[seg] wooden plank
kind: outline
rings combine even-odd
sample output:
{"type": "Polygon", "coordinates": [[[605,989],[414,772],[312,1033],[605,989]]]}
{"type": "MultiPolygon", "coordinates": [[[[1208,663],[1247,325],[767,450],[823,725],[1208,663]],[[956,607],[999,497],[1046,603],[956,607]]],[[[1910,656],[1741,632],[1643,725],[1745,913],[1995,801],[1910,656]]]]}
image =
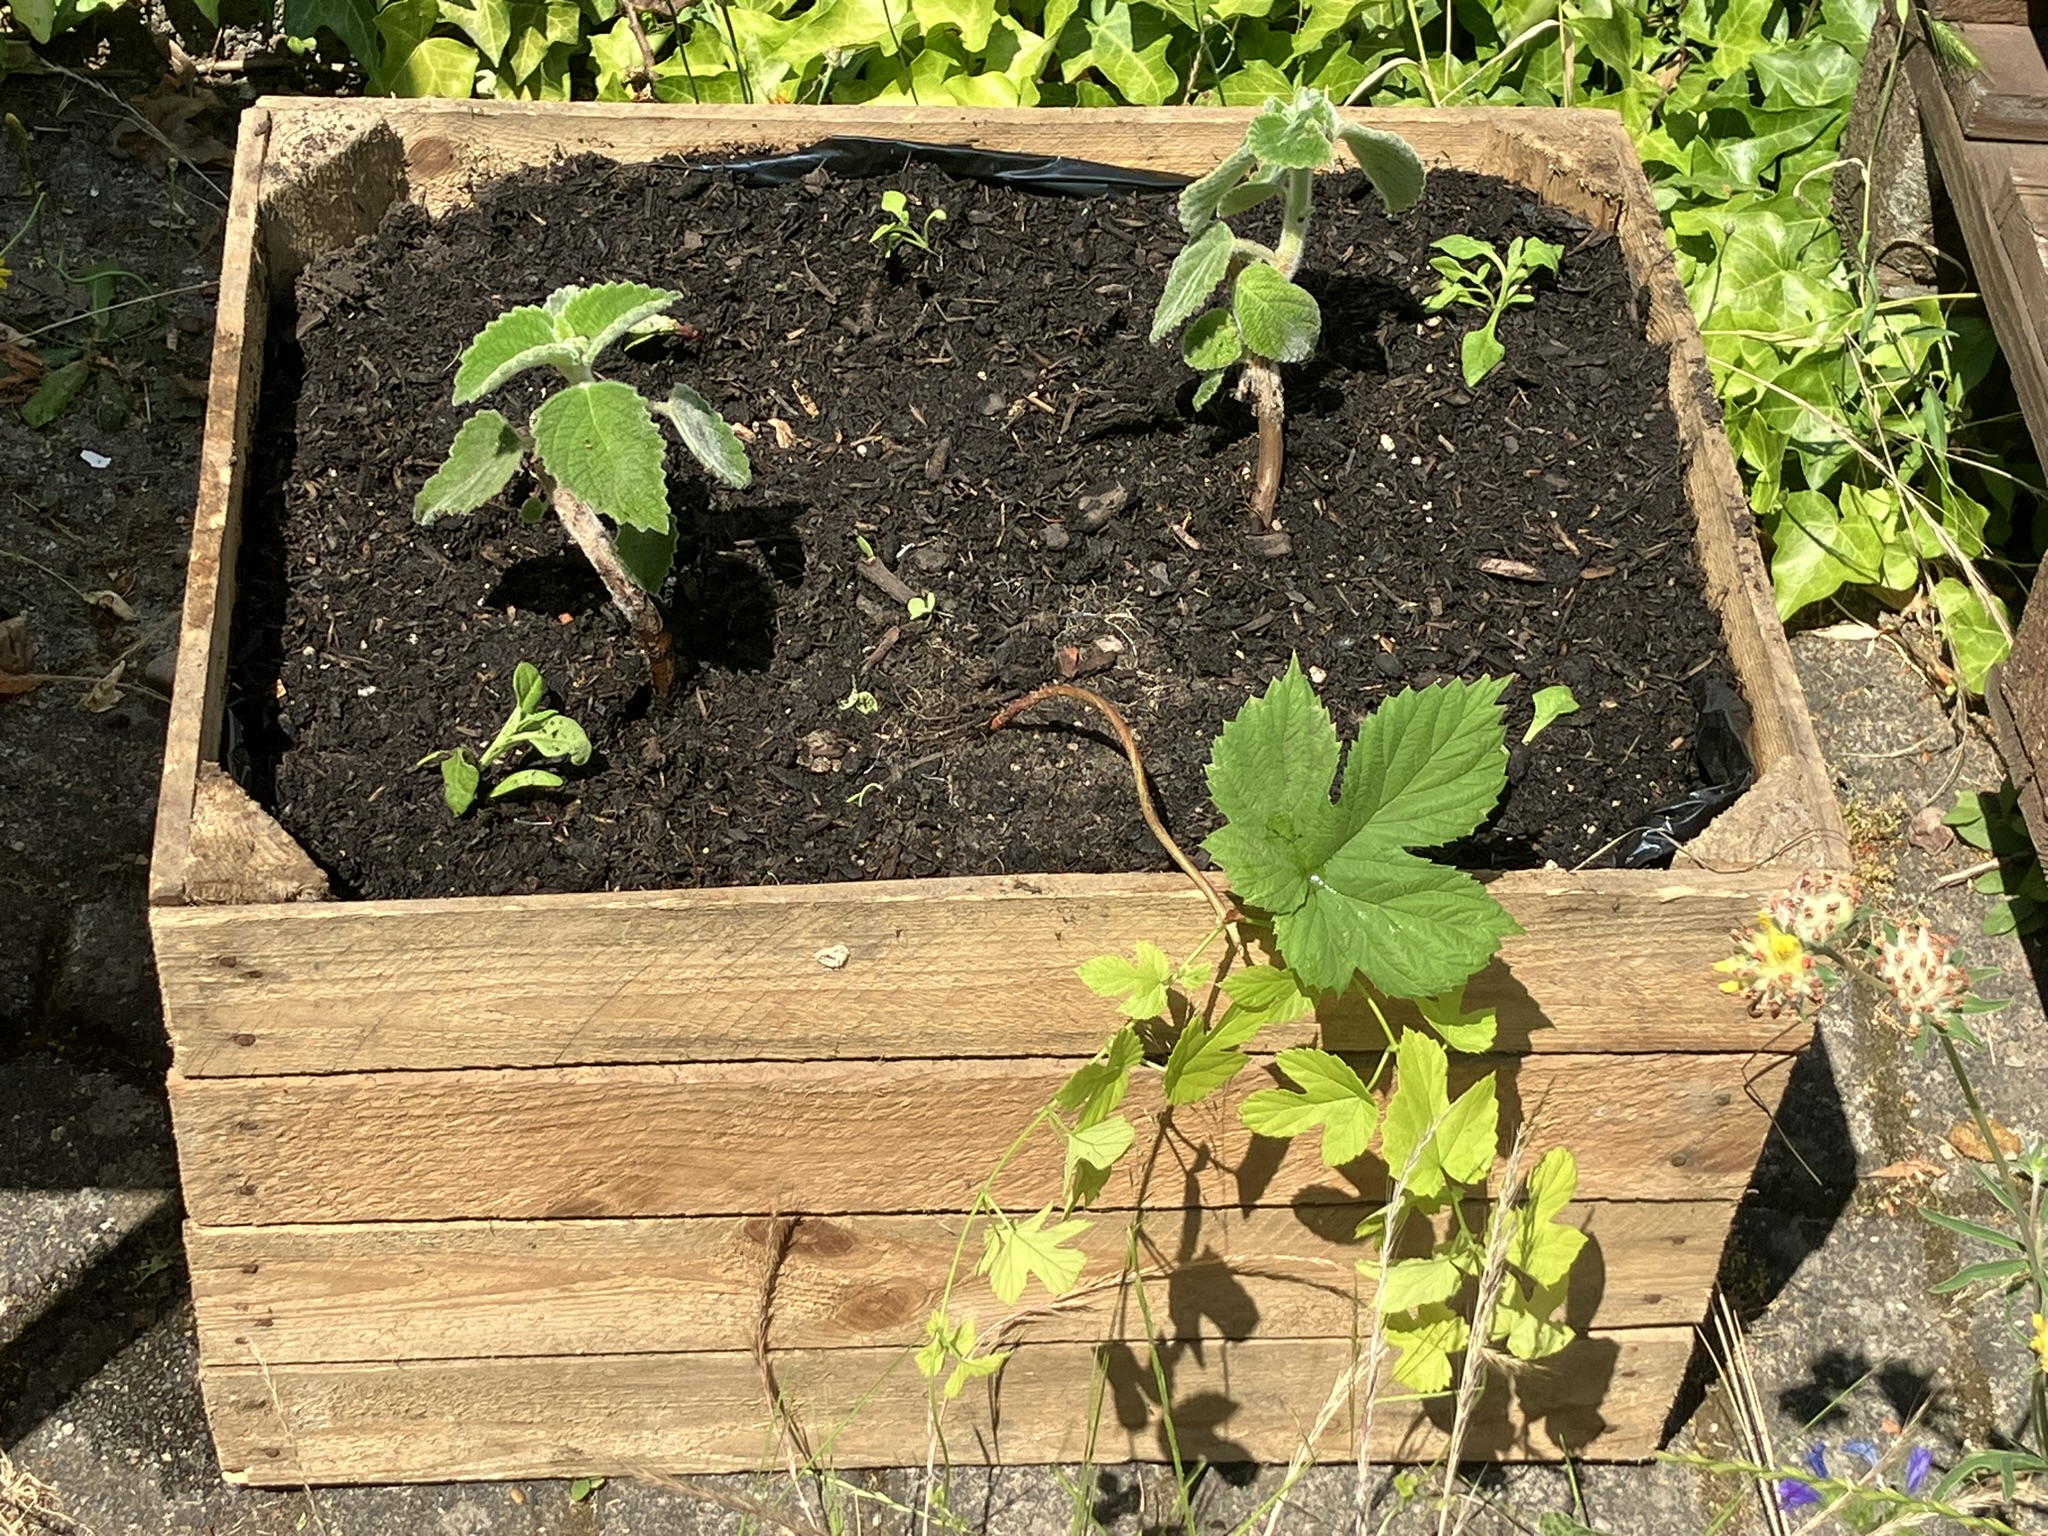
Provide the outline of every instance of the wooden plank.
{"type": "Polygon", "coordinates": [[[1966,73],[1944,67],[1942,72],[1963,135],[1973,140],[2048,143],[2048,37],[2048,33],[2038,32],[2023,21],[2005,24],[1955,24],[1955,30],[1980,61],[1980,68],[1966,73]]]}
{"type": "Polygon", "coordinates": [[[2042,310],[2030,307],[2023,263],[2015,263],[1991,214],[2006,185],[2012,149],[1965,139],[1931,52],[1922,38],[1914,37],[1904,54],[1921,109],[1922,119],[1965,238],[1980,293],[2009,370],[2038,456],[2048,463],[2048,355],[2039,326],[2042,310]]]}
{"type": "Polygon", "coordinates": [[[1935,18],[1952,23],[1981,23],[2001,25],[2048,25],[2048,0],[1930,0],[1929,11],[1935,18]]]}
{"type": "MultiPolygon", "coordinates": [[[[361,1365],[204,1368],[200,1375],[225,1477],[244,1483],[398,1482],[779,1469],[782,1461],[759,1365],[749,1353],[725,1352],[361,1365]]],[[[1674,1382],[1692,1357],[1692,1329],[1652,1328],[1583,1336],[1560,1355],[1518,1371],[1511,1386],[1496,1380],[1477,1411],[1467,1454],[1475,1458],[1644,1460],[1657,1448],[1674,1382]]],[[[1149,1364],[1142,1351],[1120,1344],[1103,1350],[1106,1385],[1098,1416],[1088,1409],[1098,1352],[1087,1344],[1023,1345],[988,1392],[973,1388],[946,1410],[946,1454],[952,1464],[1078,1462],[1091,1450],[1095,1462],[1166,1461],[1149,1364]]],[[[1180,1449],[1186,1460],[1285,1462],[1315,1424],[1348,1366],[1349,1349],[1328,1341],[1253,1340],[1165,1350],[1180,1449]]],[[[794,1351],[770,1356],[774,1382],[814,1447],[831,1444],[821,1459],[838,1468],[924,1464],[928,1445],[925,1385],[902,1349],[794,1351]]],[[[1373,1450],[1383,1460],[1427,1461],[1440,1443],[1445,1406],[1382,1402],[1374,1415],[1373,1450]]],[[[1343,1461],[1355,1454],[1357,1407],[1345,1395],[1313,1447],[1319,1460],[1343,1461]]]]}
{"type": "MultiPolygon", "coordinates": [[[[1036,1059],[947,1062],[791,1063],[421,1072],[315,1077],[169,1080],[186,1206],[193,1220],[215,1226],[319,1222],[964,1210],[979,1183],[1078,1063],[1036,1059]]],[[[1541,1112],[1532,1153],[1565,1141],[1579,1160],[1581,1197],[1610,1200],[1735,1200],[1746,1186],[1783,1081],[1786,1057],[1706,1056],[1539,1056],[1454,1062],[1454,1085],[1498,1068],[1505,1126],[1526,1106],[1541,1112]]],[[[1126,1158],[1101,1200],[1105,1205],[1334,1203],[1381,1198],[1384,1169],[1367,1158],[1336,1174],[1323,1167],[1312,1137],[1286,1145],[1254,1138],[1239,1124],[1234,1099],[1178,1109],[1147,1188],[1139,1188],[1144,1148],[1126,1158]]],[[[1008,1208],[1029,1210],[1058,1197],[1063,1169],[1056,1137],[1039,1137],[1012,1165],[997,1192],[1008,1208]]],[[[1135,1079],[1123,1111],[1144,1126],[1161,1106],[1157,1076],[1135,1079]]],[[[1242,1073],[1233,1095],[1279,1081],[1267,1068],[1242,1073]]]]}
{"type": "MultiPolygon", "coordinates": [[[[784,1232],[766,1217],[521,1223],[449,1222],[210,1228],[188,1223],[184,1237],[203,1362],[210,1365],[333,1363],[545,1355],[637,1354],[753,1348],[765,1289],[772,1292],[768,1334],[774,1349],[918,1346],[943,1290],[962,1227],[960,1217],[924,1215],[801,1217],[784,1232]]],[[[1177,1339],[1351,1338],[1373,1287],[1351,1234],[1373,1208],[1353,1206],[1157,1211],[1146,1214],[1141,1252],[1149,1303],[1164,1336],[1177,1339]]],[[[1577,1203],[1561,1219],[1592,1236],[1575,1272],[1565,1315],[1580,1328],[1691,1324],[1704,1316],[1734,1206],[1726,1202],[1577,1203]]],[[[966,1280],[949,1303],[955,1319],[973,1319],[982,1338],[1002,1327],[1027,1340],[1084,1342],[1143,1336],[1131,1290],[1118,1283],[1130,1213],[1101,1211],[1075,1245],[1087,1254],[1086,1284],[1069,1305],[1049,1310],[1035,1291],[1018,1310],[1002,1308],[982,1281],[966,1280]]]]}
{"type": "Polygon", "coordinates": [[[195,794],[202,764],[218,759],[228,670],[227,635],[232,607],[245,456],[255,412],[270,294],[256,235],[257,211],[272,119],[264,108],[251,108],[241,116],[230,203],[223,233],[224,248],[198,476],[198,501],[188,557],[175,680],[170,707],[149,880],[151,904],[184,901],[195,794]]]}
{"type": "MultiPolygon", "coordinates": [[[[992,878],[713,891],[157,910],[151,915],[159,976],[178,1069],[188,1077],[444,1068],[757,1059],[906,1058],[1091,1054],[1116,1024],[1114,1013],[1073,978],[1080,961],[1148,938],[1184,955],[1207,933],[1209,909],[1178,876],[992,878]],[[839,945],[850,958],[836,971],[814,957],[839,945]]],[[[1524,928],[1469,988],[1468,1001],[1500,1011],[1500,1051],[1798,1050],[1811,1032],[1749,1013],[1719,990],[1711,966],[1782,878],[1766,872],[1735,876],[1550,871],[1507,873],[1490,886],[1524,928]],[[1585,986],[1586,956],[1603,956],[1599,988],[1585,986]]],[[[1356,999],[1326,1006],[1320,1032],[1333,1049],[1367,1049],[1378,1042],[1377,1027],[1356,999]]],[[[1316,1038],[1309,1023],[1270,1035],[1275,1048],[1316,1038]]]]}

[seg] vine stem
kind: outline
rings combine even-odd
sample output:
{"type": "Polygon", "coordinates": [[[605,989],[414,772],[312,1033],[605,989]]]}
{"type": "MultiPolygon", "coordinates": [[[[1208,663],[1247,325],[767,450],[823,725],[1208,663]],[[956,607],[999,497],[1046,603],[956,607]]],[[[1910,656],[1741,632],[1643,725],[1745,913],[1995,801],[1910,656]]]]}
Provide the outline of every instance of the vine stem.
{"type": "Polygon", "coordinates": [[[552,487],[551,503],[563,526],[596,571],[646,655],[653,694],[658,698],[668,694],[674,675],[671,637],[655,600],[628,575],[596,512],[559,482],[552,487]]]}
{"type": "Polygon", "coordinates": [[[1272,529],[1284,463],[1284,418],[1283,387],[1277,365],[1256,356],[1247,359],[1244,375],[1251,394],[1259,444],[1251,510],[1265,529],[1272,529]]]}
{"type": "Polygon", "coordinates": [[[1066,683],[1051,683],[1032,690],[999,711],[990,721],[991,731],[1003,729],[1032,707],[1051,698],[1063,697],[1085,704],[1102,715],[1114,731],[1130,763],[1141,813],[1148,827],[1178,867],[1204,894],[1222,927],[1232,930],[1235,919],[1214,884],[1189,858],[1165,828],[1152,801],[1139,747],[1134,734],[1119,710],[1104,697],[1084,687],[1066,683]]]}

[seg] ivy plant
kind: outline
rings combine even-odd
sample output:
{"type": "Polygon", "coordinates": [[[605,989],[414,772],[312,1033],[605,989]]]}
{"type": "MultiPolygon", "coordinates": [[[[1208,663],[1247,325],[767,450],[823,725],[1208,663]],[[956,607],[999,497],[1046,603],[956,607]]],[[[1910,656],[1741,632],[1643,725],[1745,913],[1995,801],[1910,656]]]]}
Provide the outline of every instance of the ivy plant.
{"type": "Polygon", "coordinates": [[[625,383],[601,379],[593,367],[612,344],[674,324],[663,317],[681,295],[629,281],[559,288],[541,305],[520,305],[489,322],[463,352],[454,381],[453,403],[461,406],[491,393],[530,370],[550,367],[562,380],[519,429],[496,409],[481,409],[460,426],[445,462],[418,493],[413,513],[420,523],[471,513],[501,493],[521,466],[530,464],[541,492],[522,509],[536,519],[550,507],[599,575],[645,651],[654,691],[665,694],[673,679],[670,636],[654,596],[670,574],[678,535],[667,504],[664,464],[666,445],[654,417],[665,418],[693,459],[721,484],[742,489],[752,481],[747,454],[724,419],[690,386],[674,383],[666,400],[650,402],[625,383]]]}
{"type": "MultiPolygon", "coordinates": [[[[415,766],[440,765],[444,800],[455,817],[466,815],[477,801],[484,771],[516,751],[527,750],[544,759],[583,766],[593,752],[588,736],[577,722],[564,713],[544,707],[545,683],[537,668],[521,660],[513,673],[514,704],[502,728],[479,754],[464,746],[429,752],[415,766]]],[[[523,769],[498,780],[488,792],[493,799],[524,791],[559,788],[564,782],[560,775],[545,769],[523,769]]]]}
{"type": "Polygon", "coordinates": [[[1284,402],[1280,366],[1309,360],[1321,335],[1321,311],[1313,295],[1294,280],[1303,257],[1312,208],[1313,173],[1333,165],[1339,143],[1350,153],[1391,212],[1403,211],[1420,197],[1425,179],[1420,161],[1406,141],[1391,133],[1346,122],[1323,93],[1305,88],[1291,97],[1270,99],[1248,125],[1244,140],[1217,167],[1183,189],[1177,211],[1188,242],[1174,260],[1154,313],[1150,338],[1155,345],[1186,325],[1181,341],[1182,358],[1202,376],[1193,399],[1197,410],[1213,397],[1228,369],[1241,365],[1239,392],[1251,396],[1260,444],[1251,507],[1262,526],[1272,526],[1284,460],[1284,402]],[[1276,198],[1282,205],[1282,230],[1272,247],[1235,234],[1226,220],[1276,198]],[[1220,288],[1224,301],[1205,309],[1220,288]]]}
{"type": "Polygon", "coordinates": [[[1440,276],[1439,288],[1424,301],[1427,309],[1438,312],[1455,304],[1475,307],[1487,311],[1481,325],[1465,333],[1461,341],[1461,370],[1467,388],[1474,388],[1505,361],[1506,351],[1498,336],[1499,321],[1510,308],[1535,302],[1527,286],[1539,271],[1557,272],[1564,248],[1536,237],[1514,237],[1504,254],[1493,244],[1462,233],[1435,240],[1432,248],[1440,252],[1430,263],[1440,276]]]}

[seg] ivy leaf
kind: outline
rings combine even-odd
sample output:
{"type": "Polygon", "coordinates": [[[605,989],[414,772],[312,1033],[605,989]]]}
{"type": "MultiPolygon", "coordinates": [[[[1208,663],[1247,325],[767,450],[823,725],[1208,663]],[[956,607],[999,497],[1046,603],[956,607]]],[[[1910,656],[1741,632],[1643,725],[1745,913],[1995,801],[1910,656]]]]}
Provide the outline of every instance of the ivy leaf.
{"type": "Polygon", "coordinates": [[[576,346],[557,337],[553,318],[540,306],[520,306],[495,317],[480,331],[462,355],[454,382],[452,404],[460,406],[495,390],[519,374],[537,366],[574,367],[581,361],[576,346]]]}
{"type": "Polygon", "coordinates": [[[681,298],[681,294],[632,282],[609,282],[573,290],[559,309],[557,329],[561,339],[581,342],[582,359],[586,365],[593,364],[604,350],[637,325],[673,307],[681,298]]]}
{"type": "Polygon", "coordinates": [[[1126,1094],[1133,1068],[1143,1057],[1143,1045],[1134,1031],[1126,1027],[1110,1038],[1101,1056],[1076,1070],[1055,1096],[1054,1105],[1060,1110],[1077,1115],[1078,1125],[1094,1125],[1114,1112],[1126,1094]]]}
{"type": "Polygon", "coordinates": [[[1497,1014],[1489,1008],[1467,1014],[1463,1005],[1463,987],[1439,997],[1414,999],[1424,1021],[1451,1049],[1470,1054],[1481,1054],[1492,1049],[1497,1036],[1497,1014]]]}
{"type": "Polygon", "coordinates": [[[1168,956],[1156,946],[1142,939],[1135,946],[1134,961],[1112,954],[1093,957],[1077,969],[1076,974],[1096,995],[1120,1001],[1120,1012],[1131,1019],[1141,1021],[1158,1017],[1168,1010],[1168,987],[1174,978],[1174,969],[1168,956]]]}
{"type": "MultiPolygon", "coordinates": [[[[1935,584],[1934,597],[1955,655],[1964,685],[1971,693],[1983,694],[1990,667],[2006,660],[2011,644],[1973,588],[1956,577],[1944,577],[1935,584]]],[[[2003,603],[1993,594],[2002,616],[2003,603]]]]}
{"type": "Polygon", "coordinates": [[[988,1275],[992,1290],[1005,1305],[1016,1305],[1029,1279],[1035,1276],[1054,1298],[1067,1294],[1078,1281],[1084,1265],[1084,1254],[1065,1245],[1092,1225],[1087,1220],[1069,1219],[1047,1228],[1053,1210],[1049,1206],[1021,1223],[999,1218],[989,1226],[978,1272],[988,1275]]]}
{"type": "Polygon", "coordinates": [[[444,463],[415,496],[414,519],[421,524],[430,524],[440,517],[467,515],[503,491],[524,458],[524,444],[504,416],[487,408],[468,418],[457,431],[444,463]]]}
{"type": "Polygon", "coordinates": [[[1380,1313],[1405,1312],[1432,1303],[1447,1302],[1458,1292],[1465,1278],[1458,1266],[1447,1255],[1401,1260],[1388,1267],[1384,1283],[1375,1300],[1380,1313]]]}
{"type": "Polygon", "coordinates": [[[1258,1135],[1287,1139],[1319,1126],[1322,1130],[1322,1156],[1327,1167],[1338,1168],[1365,1154],[1378,1120],[1378,1103],[1353,1069],[1340,1058],[1321,1050],[1303,1047],[1281,1052],[1275,1064],[1300,1090],[1268,1089],[1249,1094],[1239,1110],[1244,1125],[1258,1135]]]}
{"type": "Polygon", "coordinates": [[[1213,1028],[1206,1028],[1198,1021],[1190,1023],[1176,1040],[1164,1068],[1163,1086],[1167,1102],[1174,1106],[1197,1102],[1233,1080],[1249,1061],[1241,1048],[1263,1027],[1260,1018],[1232,1007],[1213,1028]]]}
{"type": "Polygon", "coordinates": [[[507,0],[475,0],[474,5],[458,3],[454,0],[439,0],[438,10],[442,20],[463,30],[476,45],[483,58],[493,64],[502,58],[511,35],[511,18],[507,0]]]}
{"type": "Polygon", "coordinates": [[[1235,238],[1226,224],[1214,223],[1183,247],[1174,259],[1153,318],[1149,339],[1155,345],[1201,308],[1227,273],[1235,238]]]}
{"type": "Polygon", "coordinates": [[[1247,350],[1277,363],[1305,362],[1313,353],[1320,333],[1321,315],[1314,296],[1262,261],[1254,261],[1240,272],[1232,288],[1232,312],[1247,350]]]}
{"type": "Polygon", "coordinates": [[[1174,36],[1162,26],[1142,45],[1136,40],[1134,7],[1125,0],[1107,0],[1097,5],[1094,19],[1086,23],[1089,39],[1089,62],[1132,106],[1161,106],[1179,90],[1179,80],[1166,55],[1174,36]]]}
{"type": "Polygon", "coordinates": [[[1205,373],[1219,372],[1240,360],[1243,354],[1243,344],[1233,317],[1228,311],[1220,308],[1209,310],[1194,321],[1182,338],[1182,358],[1190,367],[1205,373]]]}
{"type": "Polygon", "coordinates": [[[1543,1287],[1562,1284],[1587,1241],[1585,1234],[1556,1220],[1575,1195],[1577,1178],[1575,1158],[1568,1148],[1559,1146],[1547,1151],[1528,1175],[1509,1254],[1510,1263],[1543,1287]]]}
{"type": "Polygon", "coordinates": [[[1421,197],[1425,184],[1424,168],[1413,148],[1403,139],[1392,133],[1347,122],[1338,127],[1338,136],[1374,187],[1389,213],[1400,213],[1415,204],[1421,197]]]}
{"type": "Polygon", "coordinates": [[[531,424],[536,450],[550,474],[579,499],[620,525],[660,533],[671,529],[663,473],[664,444],[644,401],[632,387],[613,380],[570,385],[549,397],[534,412],[531,424]]]}
{"type": "Polygon", "coordinates": [[[668,400],[655,405],[671,423],[688,452],[714,478],[730,488],[745,489],[751,482],[751,467],[745,450],[724,418],[696,391],[683,384],[674,384],[668,400]]]}

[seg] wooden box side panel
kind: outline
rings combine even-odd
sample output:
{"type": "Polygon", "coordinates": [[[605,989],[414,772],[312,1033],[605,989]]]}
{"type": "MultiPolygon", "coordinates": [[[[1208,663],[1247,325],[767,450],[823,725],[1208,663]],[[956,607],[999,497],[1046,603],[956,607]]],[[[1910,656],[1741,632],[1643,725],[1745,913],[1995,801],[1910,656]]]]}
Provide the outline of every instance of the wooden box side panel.
{"type": "MultiPolygon", "coordinates": [[[[928,1442],[925,1386],[904,1349],[777,1351],[763,1364],[750,1352],[426,1362],[420,1364],[202,1368],[201,1378],[223,1468],[230,1480],[267,1485],[333,1482],[371,1483],[777,1469],[784,1461],[769,1409],[771,1384],[812,1446],[830,1445],[826,1461],[839,1468],[925,1464],[928,1442]]],[[[1024,1344],[988,1390],[971,1389],[947,1409],[946,1446],[952,1465],[1079,1462],[1109,1462],[1170,1460],[1158,1418],[1151,1366],[1142,1350],[1126,1345],[1024,1344]],[[1088,1410],[1098,1364],[1107,1377],[1098,1415],[1088,1410]]],[[[1561,1354],[1489,1386],[1466,1448],[1473,1458],[1640,1460],[1652,1455],[1693,1346],[1691,1328],[1652,1328],[1583,1336],[1561,1354]]],[[[1284,1464],[1316,1425],[1316,1458],[1341,1462],[1355,1455],[1360,1418],[1348,1341],[1257,1340],[1162,1349],[1182,1457],[1284,1464]]],[[[1443,1441],[1442,1408],[1381,1401],[1371,1441],[1379,1460],[1428,1461],[1443,1441]]]]}
{"type": "MultiPolygon", "coordinates": [[[[960,1216],[914,1215],[596,1221],[399,1223],[185,1228],[203,1363],[224,1366],[749,1350],[764,1335],[775,1350],[921,1346],[926,1318],[940,1305],[964,1221],[960,1216]]],[[[1161,1336],[1176,1341],[1355,1337],[1370,1314],[1374,1275],[1353,1235],[1373,1207],[1348,1205],[1160,1210],[1145,1215],[1141,1273],[1161,1336]]],[[[1563,1317],[1578,1329],[1694,1325],[1704,1316],[1733,1209],[1729,1202],[1579,1202],[1559,1218],[1591,1237],[1573,1273],[1563,1317]]],[[[1086,1256],[1083,1287],[1056,1309],[1035,1291],[1018,1308],[1003,1308],[984,1282],[965,1276],[947,1306],[955,1321],[973,1321],[980,1338],[1079,1343],[1141,1339],[1146,1331],[1131,1287],[1120,1279],[1129,1213],[1100,1211],[1074,1244],[1086,1256]]]]}
{"type": "MultiPolygon", "coordinates": [[[[169,1082],[187,1209],[194,1221],[217,1226],[312,1222],[961,1211],[1019,1133],[1081,1062],[1029,1060],[752,1064],[391,1073],[317,1077],[183,1079],[169,1082]]],[[[1786,1057],[1640,1056],[1619,1072],[1612,1057],[1556,1055],[1458,1060],[1452,1068],[1453,1092],[1496,1070],[1505,1130],[1532,1119],[1532,1158],[1554,1144],[1571,1145],[1586,1200],[1736,1200],[1748,1183],[1785,1076],[1786,1057]]],[[[1282,1144],[1250,1136],[1236,1114],[1243,1093],[1281,1082],[1269,1064],[1256,1061],[1218,1101],[1180,1108],[1158,1158],[1126,1156],[1099,1199],[1105,1206],[1330,1204],[1383,1198],[1384,1167],[1368,1157],[1335,1172],[1324,1167],[1313,1136],[1282,1144]]],[[[1014,1160],[996,1192],[1008,1209],[1030,1210],[1060,1198],[1064,1172],[1057,1137],[1039,1137],[1014,1160]]],[[[1122,1112],[1143,1126],[1163,1108],[1157,1076],[1135,1080],[1122,1112]]]]}
{"type": "MultiPolygon", "coordinates": [[[[1207,933],[1209,911],[1181,876],[1063,876],[672,893],[224,908],[161,908],[151,914],[158,970],[177,1067],[186,1077],[755,1059],[950,1058],[1015,1055],[1022,1039],[1044,1055],[1092,1054],[1115,1025],[1115,1014],[1073,977],[1082,960],[1147,939],[1185,954],[1207,933]],[[507,953],[527,957],[517,972],[501,964],[507,953]]],[[[1490,887],[1523,928],[1467,989],[1468,1004],[1498,1010],[1501,1052],[1797,1051],[1811,1031],[1747,1013],[1711,969],[1772,888],[1757,876],[1537,871],[1503,875],[1490,887]],[[1597,988],[1586,985],[1586,956],[1604,955],[1597,988]]],[[[1359,998],[1327,1002],[1317,1018],[1267,1032],[1274,1048],[1323,1040],[1335,1049],[1371,1049],[1379,1029],[1359,998]]],[[[1413,1019],[1411,1005],[1392,1005],[1396,1022],[1413,1019]]]]}

